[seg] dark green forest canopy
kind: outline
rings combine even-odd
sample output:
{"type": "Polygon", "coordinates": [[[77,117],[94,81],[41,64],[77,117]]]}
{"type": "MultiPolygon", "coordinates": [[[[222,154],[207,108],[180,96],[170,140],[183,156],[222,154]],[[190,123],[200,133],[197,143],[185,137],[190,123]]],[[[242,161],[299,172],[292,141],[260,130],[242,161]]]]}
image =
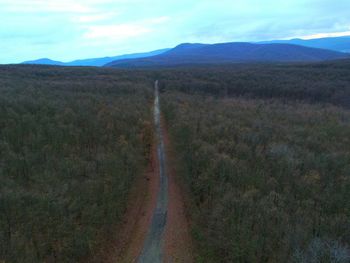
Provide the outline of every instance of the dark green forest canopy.
{"type": "Polygon", "coordinates": [[[0,67],[0,261],[13,262],[96,262],[104,243],[115,237],[116,227],[125,210],[128,191],[135,178],[142,173],[147,160],[152,137],[151,122],[152,88],[153,82],[140,75],[132,73],[105,69],[16,66],[0,67]]]}
{"type": "Polygon", "coordinates": [[[278,98],[285,101],[302,101],[315,103],[331,104],[350,108],[350,60],[309,64],[257,64],[253,65],[249,64],[243,64],[219,66],[176,68],[164,70],[160,72],[161,86],[162,90],[176,90],[194,94],[209,94],[218,97],[236,97],[259,98],[278,98]]]}
{"type": "Polygon", "coordinates": [[[278,100],[217,99],[201,95],[192,95],[171,91],[163,94],[162,106],[179,158],[178,170],[188,188],[191,201],[189,212],[192,218],[193,231],[199,254],[198,262],[306,262],[350,262],[350,111],[332,106],[310,105],[293,102],[285,103],[278,100]]]}
{"type": "Polygon", "coordinates": [[[200,262],[285,262],[305,263],[314,262],[350,262],[350,120],[350,61],[337,61],[329,63],[303,64],[267,64],[177,68],[161,71],[162,106],[179,158],[178,168],[183,177],[192,201],[189,212],[193,221],[193,232],[200,262]]]}
{"type": "Polygon", "coordinates": [[[11,262],[96,262],[105,243],[117,232],[116,225],[124,213],[128,191],[134,180],[143,170],[147,162],[152,134],[151,113],[154,79],[160,79],[162,108],[179,158],[178,170],[188,188],[190,197],[189,212],[193,221],[193,234],[201,262],[312,262],[309,256],[316,255],[319,262],[330,262],[331,255],[337,255],[337,262],[346,262],[350,244],[350,165],[350,117],[348,108],[350,104],[350,61],[309,64],[281,64],[231,65],[143,70],[119,70],[106,68],[29,66],[0,66],[0,261],[11,262]]]}

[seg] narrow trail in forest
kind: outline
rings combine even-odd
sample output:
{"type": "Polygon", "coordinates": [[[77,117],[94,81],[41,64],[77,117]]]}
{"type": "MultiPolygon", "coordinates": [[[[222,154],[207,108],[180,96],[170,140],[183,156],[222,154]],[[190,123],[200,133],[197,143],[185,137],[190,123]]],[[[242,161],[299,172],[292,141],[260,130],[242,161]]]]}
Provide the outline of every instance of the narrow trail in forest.
{"type": "Polygon", "coordinates": [[[167,220],[168,204],[168,179],[165,166],[166,159],[165,152],[163,135],[161,125],[160,111],[159,100],[159,96],[158,79],[155,83],[155,91],[154,114],[155,129],[157,140],[156,139],[157,147],[157,153],[159,165],[159,174],[160,180],[156,208],[153,213],[152,221],[146,237],[143,249],[138,259],[138,262],[143,263],[160,263],[164,257],[163,249],[163,235],[165,228],[167,220]]]}
{"type": "Polygon", "coordinates": [[[185,209],[183,193],[175,178],[175,173],[174,156],[168,134],[160,110],[158,81],[155,82],[154,116],[155,138],[151,153],[151,161],[148,170],[144,176],[140,177],[133,187],[129,200],[128,208],[124,219],[124,223],[120,228],[119,237],[114,247],[114,251],[106,262],[111,263],[119,262],[126,263],[136,262],[141,263],[154,263],[167,262],[174,263],[178,262],[189,263],[193,262],[192,249],[192,243],[190,235],[188,221],[185,214],[185,209]]]}

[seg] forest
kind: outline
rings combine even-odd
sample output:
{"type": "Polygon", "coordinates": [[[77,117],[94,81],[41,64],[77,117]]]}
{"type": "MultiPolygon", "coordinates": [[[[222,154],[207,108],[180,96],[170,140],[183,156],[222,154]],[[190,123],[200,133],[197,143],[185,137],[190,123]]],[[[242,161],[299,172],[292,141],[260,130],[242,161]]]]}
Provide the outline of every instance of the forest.
{"type": "Polygon", "coordinates": [[[167,69],[158,72],[157,77],[162,80],[161,85],[162,89],[181,91],[190,94],[208,94],[218,97],[233,97],[262,98],[264,99],[275,98],[288,101],[302,101],[310,103],[322,103],[335,105],[350,108],[350,60],[314,63],[266,64],[233,64],[212,66],[194,67],[182,67],[167,69]]]}
{"type": "Polygon", "coordinates": [[[119,71],[104,69],[44,67],[36,66],[0,66],[0,262],[100,262],[104,244],[116,238],[118,224],[125,210],[128,192],[136,177],[142,173],[148,160],[152,135],[151,115],[153,95],[152,83],[141,76],[119,71]]]}
{"type": "Polygon", "coordinates": [[[159,79],[161,108],[175,153],[178,180],[183,183],[186,200],[186,212],[189,218],[197,262],[280,263],[349,263],[350,256],[350,61],[307,64],[244,64],[138,70],[126,70],[105,68],[32,66],[0,66],[0,262],[102,262],[105,245],[117,237],[118,225],[126,209],[129,190],[136,178],[142,174],[149,160],[153,137],[152,112],[154,80],[159,79]]]}
{"type": "Polygon", "coordinates": [[[281,65],[199,68],[188,71],[181,69],[169,69],[162,83],[162,109],[176,150],[179,178],[183,181],[191,201],[186,207],[192,222],[192,232],[197,251],[197,262],[260,262],[277,263],[281,262],[300,263],[345,263],[350,261],[350,114],[347,102],[350,96],[342,98],[341,94],[349,94],[350,86],[349,72],[350,67],[336,64],[314,65],[281,65]]]}

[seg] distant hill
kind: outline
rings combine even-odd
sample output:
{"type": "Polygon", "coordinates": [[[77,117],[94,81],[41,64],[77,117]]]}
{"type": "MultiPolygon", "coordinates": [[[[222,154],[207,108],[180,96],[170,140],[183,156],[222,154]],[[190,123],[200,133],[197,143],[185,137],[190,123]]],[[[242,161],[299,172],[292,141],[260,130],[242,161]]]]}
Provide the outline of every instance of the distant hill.
{"type": "Polygon", "coordinates": [[[149,52],[141,53],[129,54],[111,57],[98,58],[92,59],[77,60],[70,62],[64,64],[67,66],[103,66],[113,61],[123,60],[126,59],[141,58],[153,56],[161,54],[171,49],[159,49],[161,50],[157,50],[149,52]]]}
{"type": "Polygon", "coordinates": [[[160,55],[145,58],[131,59],[115,61],[106,65],[112,67],[151,67],[166,66],[206,64],[210,64],[258,62],[310,62],[332,60],[346,58],[350,57],[349,54],[327,50],[288,44],[263,44],[241,43],[224,43],[220,44],[182,44],[160,55]]]}
{"type": "Polygon", "coordinates": [[[158,55],[170,50],[171,49],[160,49],[162,50],[157,50],[149,52],[141,53],[129,54],[111,57],[96,58],[77,60],[69,62],[64,62],[56,61],[45,58],[31,61],[27,61],[20,64],[34,64],[49,65],[70,66],[94,66],[98,67],[103,66],[108,63],[115,61],[126,59],[141,58],[158,55]]]}
{"type": "Polygon", "coordinates": [[[350,36],[344,36],[342,37],[336,37],[322,38],[306,40],[301,39],[281,40],[276,40],[260,42],[257,43],[264,44],[274,43],[287,44],[294,44],[309,47],[327,49],[342,52],[346,52],[350,53],[350,36]]]}
{"type": "Polygon", "coordinates": [[[57,61],[52,60],[47,58],[43,58],[41,59],[29,61],[26,61],[20,64],[25,64],[42,65],[58,65],[63,66],[64,64],[63,62],[57,61]]]}

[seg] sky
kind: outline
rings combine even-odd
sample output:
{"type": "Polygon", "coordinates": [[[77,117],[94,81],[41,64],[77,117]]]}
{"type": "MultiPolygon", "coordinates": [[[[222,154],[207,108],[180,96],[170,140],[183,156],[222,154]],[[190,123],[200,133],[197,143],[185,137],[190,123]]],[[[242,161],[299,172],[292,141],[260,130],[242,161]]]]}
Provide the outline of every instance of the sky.
{"type": "Polygon", "coordinates": [[[245,41],[259,41],[277,39],[286,39],[298,37],[307,39],[320,37],[350,35],[350,0],[185,0],[0,0],[0,63],[14,63],[41,58],[49,58],[60,61],[109,56],[148,51],[165,48],[170,48],[182,43],[211,43],[245,41]]]}

